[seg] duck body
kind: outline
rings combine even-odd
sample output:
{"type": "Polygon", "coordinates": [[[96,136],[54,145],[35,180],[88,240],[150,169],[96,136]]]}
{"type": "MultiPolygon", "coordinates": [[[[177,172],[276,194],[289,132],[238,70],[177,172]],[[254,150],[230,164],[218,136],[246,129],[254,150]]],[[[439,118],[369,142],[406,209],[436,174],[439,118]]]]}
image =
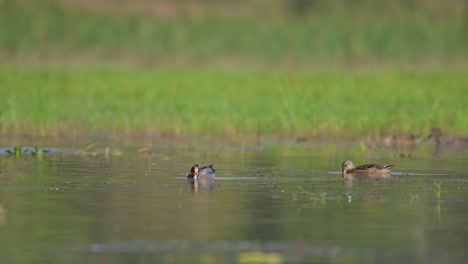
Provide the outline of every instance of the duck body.
{"type": "Polygon", "coordinates": [[[351,160],[348,160],[342,163],[342,172],[343,176],[348,175],[346,174],[359,175],[388,175],[391,171],[391,169],[396,165],[390,164],[392,165],[371,164],[368,164],[357,166],[357,168],[351,160]]]}
{"type": "Polygon", "coordinates": [[[193,190],[197,190],[201,188],[204,189],[211,189],[215,187],[215,175],[216,169],[213,168],[213,165],[209,165],[200,167],[199,166],[198,164],[195,164],[190,170],[187,174],[187,177],[193,190]]]}

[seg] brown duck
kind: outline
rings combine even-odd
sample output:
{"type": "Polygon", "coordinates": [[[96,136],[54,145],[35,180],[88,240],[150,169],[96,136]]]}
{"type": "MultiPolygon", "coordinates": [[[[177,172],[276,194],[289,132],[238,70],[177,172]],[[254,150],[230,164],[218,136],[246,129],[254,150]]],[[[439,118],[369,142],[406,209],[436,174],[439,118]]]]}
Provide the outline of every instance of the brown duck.
{"type": "Polygon", "coordinates": [[[343,176],[347,175],[348,174],[371,175],[378,175],[389,174],[391,170],[395,165],[387,165],[373,164],[369,164],[361,165],[356,167],[354,163],[350,160],[348,160],[342,163],[342,172],[343,176]]]}
{"type": "Polygon", "coordinates": [[[429,139],[434,138],[437,147],[439,147],[443,145],[451,147],[458,149],[467,149],[468,147],[468,137],[454,137],[445,139],[444,141],[441,139],[443,135],[441,129],[437,128],[433,128],[430,134],[427,139],[429,139]]]}

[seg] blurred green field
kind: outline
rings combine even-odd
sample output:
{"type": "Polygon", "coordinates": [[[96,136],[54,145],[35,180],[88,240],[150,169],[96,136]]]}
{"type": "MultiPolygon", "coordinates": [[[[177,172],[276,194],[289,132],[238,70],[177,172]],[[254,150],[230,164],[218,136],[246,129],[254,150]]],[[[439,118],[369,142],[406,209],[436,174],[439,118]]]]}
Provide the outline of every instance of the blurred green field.
{"type": "Polygon", "coordinates": [[[468,4],[462,0],[412,0],[378,1],[366,0],[344,1],[307,0],[247,1],[214,1],[192,0],[156,1],[136,0],[132,1],[50,0],[0,0],[0,59],[5,63],[42,65],[47,64],[101,65],[115,64],[147,66],[190,66],[259,67],[337,67],[415,65],[420,67],[447,66],[465,67],[468,56],[468,4]]]}
{"type": "Polygon", "coordinates": [[[88,132],[122,133],[137,135],[143,133],[176,136],[210,134],[214,135],[235,136],[262,134],[282,136],[337,136],[346,138],[361,136],[371,132],[386,133],[427,133],[433,127],[440,127],[449,133],[460,134],[468,131],[468,110],[466,98],[468,75],[462,71],[430,71],[419,72],[397,71],[350,72],[340,71],[300,72],[235,70],[127,69],[108,68],[68,69],[4,68],[0,69],[0,122],[2,135],[27,134],[38,136],[78,136],[88,132]]]}
{"type": "Polygon", "coordinates": [[[230,1],[184,0],[132,1],[92,0],[0,0],[0,131],[2,135],[26,134],[40,136],[78,135],[88,132],[181,135],[193,134],[248,135],[263,133],[284,136],[358,136],[370,133],[427,133],[431,127],[440,127],[449,133],[466,134],[468,124],[466,103],[468,47],[467,2],[462,0],[328,1],[324,0],[230,1]]]}

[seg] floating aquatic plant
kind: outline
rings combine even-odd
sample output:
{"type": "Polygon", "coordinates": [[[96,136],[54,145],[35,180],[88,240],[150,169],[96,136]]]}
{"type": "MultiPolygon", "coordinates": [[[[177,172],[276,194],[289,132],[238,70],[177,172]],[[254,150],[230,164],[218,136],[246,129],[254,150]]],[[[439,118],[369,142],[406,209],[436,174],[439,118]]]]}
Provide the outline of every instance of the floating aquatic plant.
{"type": "Polygon", "coordinates": [[[13,150],[7,149],[6,151],[9,155],[19,157],[24,153],[28,152],[28,149],[24,150],[20,147],[14,147],[13,150]]]}
{"type": "Polygon", "coordinates": [[[44,154],[50,152],[50,150],[46,149],[40,149],[37,147],[32,148],[34,149],[29,148],[19,147],[15,147],[12,149],[7,149],[6,152],[8,155],[13,156],[17,158],[19,158],[25,155],[29,155],[39,157],[37,158],[42,158],[44,154]]]}

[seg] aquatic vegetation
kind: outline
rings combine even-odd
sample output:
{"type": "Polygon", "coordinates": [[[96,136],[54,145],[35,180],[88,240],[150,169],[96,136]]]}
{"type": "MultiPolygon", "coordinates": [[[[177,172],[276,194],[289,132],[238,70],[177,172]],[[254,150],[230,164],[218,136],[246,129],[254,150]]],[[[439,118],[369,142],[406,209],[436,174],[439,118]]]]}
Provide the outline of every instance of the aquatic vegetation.
{"type": "Polygon", "coordinates": [[[98,143],[92,143],[81,149],[73,152],[74,155],[83,156],[83,157],[90,156],[104,155],[104,157],[108,159],[112,156],[119,156],[123,155],[122,151],[120,150],[112,149],[109,147],[104,148],[106,149],[96,149],[96,147],[100,144],[98,143]]]}
{"type": "Polygon", "coordinates": [[[20,147],[14,147],[13,150],[7,149],[6,151],[9,155],[14,156],[18,158],[24,153],[26,153],[30,150],[26,149],[24,150],[20,147]]]}
{"type": "Polygon", "coordinates": [[[419,195],[411,193],[409,194],[408,195],[409,203],[412,204],[413,204],[418,200],[419,196],[419,195]]]}
{"type": "Polygon", "coordinates": [[[434,192],[438,201],[440,201],[441,197],[442,190],[441,189],[442,182],[440,181],[438,182],[434,182],[433,185],[435,188],[434,187],[434,192]]]}
{"type": "Polygon", "coordinates": [[[13,156],[17,158],[23,157],[23,156],[27,155],[31,156],[35,156],[39,159],[43,158],[44,154],[46,154],[50,152],[50,150],[48,149],[40,149],[37,147],[30,148],[20,147],[15,147],[12,149],[8,149],[4,151],[10,156],[13,156]]]}
{"type": "Polygon", "coordinates": [[[45,153],[46,154],[50,152],[50,150],[48,149],[39,149],[38,147],[34,147],[34,150],[30,153],[34,156],[37,156],[39,159],[43,157],[45,153]]]}
{"type": "Polygon", "coordinates": [[[22,158],[31,157],[35,157],[39,160],[47,156],[70,156],[74,155],[83,157],[92,156],[102,155],[106,158],[122,156],[123,154],[122,150],[116,149],[111,149],[109,146],[103,149],[95,148],[100,144],[96,143],[93,143],[81,149],[76,150],[72,149],[49,148],[29,147],[15,147],[11,149],[6,149],[5,152],[9,157],[22,158]]]}
{"type": "Polygon", "coordinates": [[[97,155],[96,151],[93,151],[93,149],[99,144],[97,143],[92,143],[82,149],[79,150],[74,152],[75,155],[82,156],[95,156],[97,155]]]}
{"type": "Polygon", "coordinates": [[[1,203],[0,205],[0,226],[5,224],[7,221],[6,222],[7,216],[7,211],[1,203]]]}
{"type": "Polygon", "coordinates": [[[304,190],[303,187],[299,186],[295,186],[299,189],[299,192],[297,193],[293,193],[293,201],[297,201],[303,199],[304,197],[309,200],[316,202],[319,202],[323,204],[326,203],[327,199],[327,193],[325,192],[316,193],[304,190]]]}
{"type": "Polygon", "coordinates": [[[146,147],[142,147],[138,149],[137,152],[139,156],[148,157],[152,155],[153,151],[151,148],[146,147]]]}
{"type": "Polygon", "coordinates": [[[279,264],[284,262],[283,257],[280,253],[273,252],[269,253],[264,252],[252,251],[247,251],[245,252],[239,253],[237,261],[237,263],[262,263],[279,264]]]}

